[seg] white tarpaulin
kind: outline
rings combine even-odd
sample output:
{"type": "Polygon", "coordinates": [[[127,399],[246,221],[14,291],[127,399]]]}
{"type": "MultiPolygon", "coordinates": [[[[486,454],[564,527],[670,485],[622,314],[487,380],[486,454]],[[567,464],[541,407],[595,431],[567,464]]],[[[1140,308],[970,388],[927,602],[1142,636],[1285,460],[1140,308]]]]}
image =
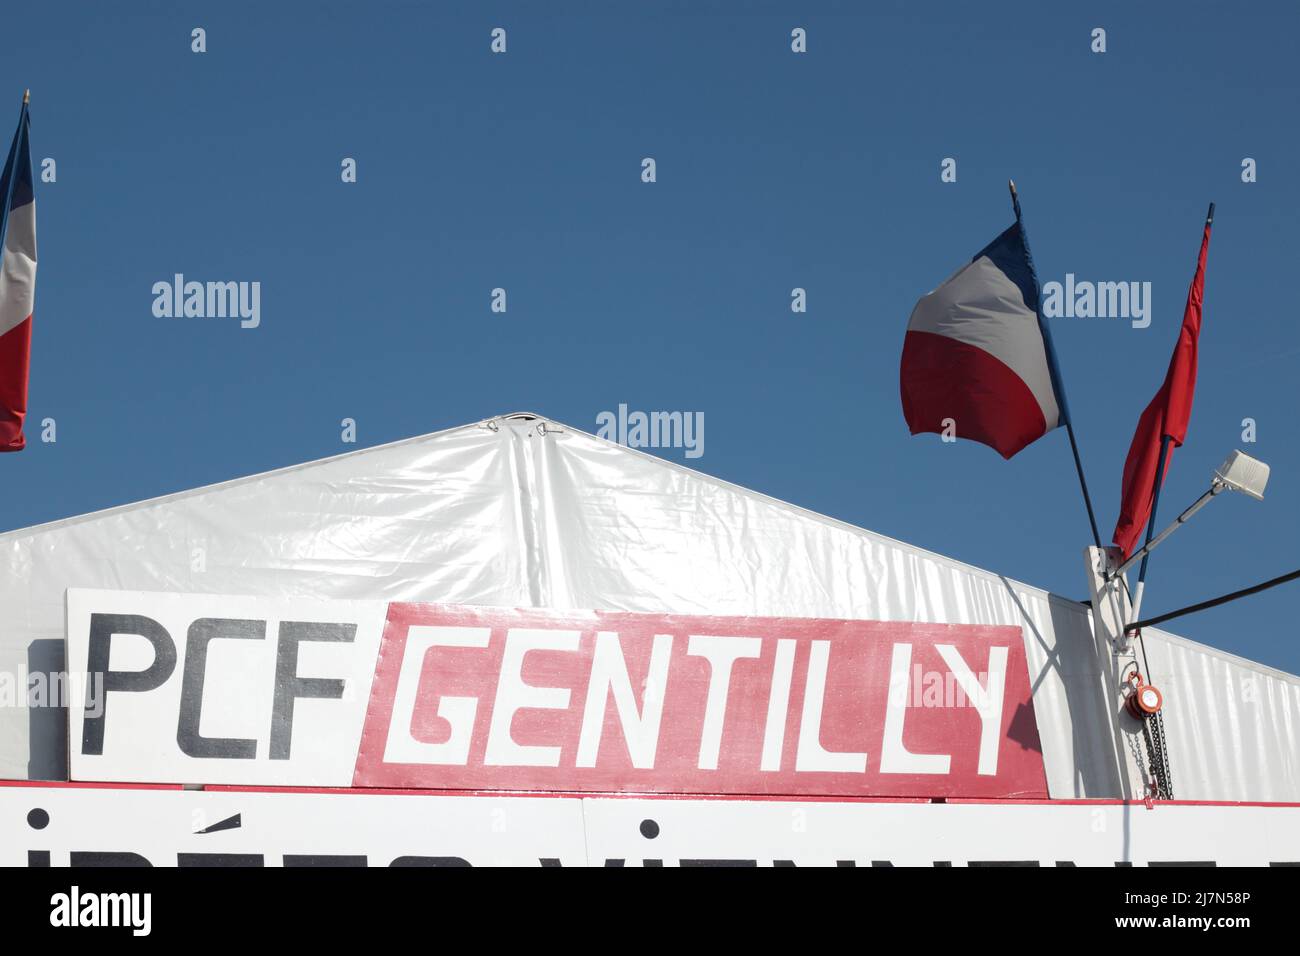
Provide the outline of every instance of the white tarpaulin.
{"type": "MultiPolygon", "coordinates": [[[[0,708],[0,778],[66,778],[66,713],[11,705],[26,694],[25,677],[62,670],[65,592],[68,587],[678,613],[836,618],[1021,626],[1051,795],[1056,798],[1131,796],[1130,771],[1113,732],[1113,698],[1104,684],[1086,606],[810,512],[563,426],[515,415],[0,536],[0,679],[7,679],[11,704],[0,708]]],[[[1150,680],[1163,690],[1176,797],[1193,800],[1300,801],[1300,679],[1158,631],[1146,631],[1150,680]]]]}

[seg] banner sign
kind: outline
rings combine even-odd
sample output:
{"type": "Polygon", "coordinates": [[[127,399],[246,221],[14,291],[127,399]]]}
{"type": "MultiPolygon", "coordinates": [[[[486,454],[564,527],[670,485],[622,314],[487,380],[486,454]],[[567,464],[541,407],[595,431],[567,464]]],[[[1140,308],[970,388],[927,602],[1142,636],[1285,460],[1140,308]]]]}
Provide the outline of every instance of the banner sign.
{"type": "Polygon", "coordinates": [[[145,866],[203,867],[394,866],[941,866],[1294,865],[1300,861],[1300,806],[1156,805],[1101,803],[1042,804],[700,799],[665,799],[510,795],[468,796],[433,793],[208,791],[62,786],[0,785],[0,866],[145,866]]]}
{"type": "Polygon", "coordinates": [[[581,800],[430,796],[434,804],[421,797],[350,792],[328,794],[59,787],[0,787],[0,866],[139,866],[232,867],[289,866],[581,866],[586,864],[581,800]]]}
{"type": "Polygon", "coordinates": [[[71,590],[68,597],[69,670],[84,668],[86,695],[70,713],[72,777],[87,780],[452,789],[761,795],[1046,798],[1045,777],[1020,628],[787,618],[719,617],[71,590]]]}
{"type": "Polygon", "coordinates": [[[381,602],[330,601],[68,589],[67,668],[72,686],[86,689],[69,707],[69,750],[71,779],[125,782],[347,786],[351,782],[371,682],[381,640],[386,605],[381,602]]]}

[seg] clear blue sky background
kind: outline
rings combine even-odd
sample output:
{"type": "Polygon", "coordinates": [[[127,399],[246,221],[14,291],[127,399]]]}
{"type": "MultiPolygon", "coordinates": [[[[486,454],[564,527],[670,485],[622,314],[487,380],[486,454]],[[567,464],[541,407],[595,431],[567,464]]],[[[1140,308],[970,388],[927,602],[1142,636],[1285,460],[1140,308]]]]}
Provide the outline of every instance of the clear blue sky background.
{"type": "MultiPolygon", "coordinates": [[[[356,418],[363,447],[525,408],[594,432],[597,413],[618,407],[705,412],[705,455],[691,466],[829,515],[1076,598],[1086,593],[1081,551],[1090,538],[1063,430],[1006,463],[985,446],[908,437],[898,399],[898,357],[911,306],[1012,220],[1004,182],[1018,180],[1041,278],[1152,281],[1155,321],[1142,331],[1121,320],[1055,319],[1053,327],[1104,536],[1115,522],[1122,462],[1138,415],[1161,382],[1181,317],[1207,202],[1217,201],[1195,415],[1166,487],[1166,519],[1200,493],[1224,454],[1238,446],[1274,466],[1266,503],[1231,496],[1208,509],[1153,559],[1147,610],[1159,612],[1294,569],[1300,516],[1299,336],[1293,284],[1300,257],[1295,4],[1194,3],[552,4],[462,3],[45,3],[8,9],[0,83],[16,118],[22,88],[32,87],[33,159],[56,158],[58,183],[37,185],[40,254],[28,452],[0,457],[0,529],[7,530],[342,452],[339,419],[356,418]],[[262,328],[242,331],[234,321],[154,318],[150,286],[178,272],[199,280],[261,280],[262,328]],[[488,52],[492,27],[508,29],[508,54],[488,52]],[[359,160],[359,183],[339,182],[343,156],[359,160]],[[807,27],[809,53],[790,53],[792,27],[807,27]],[[58,443],[40,443],[40,419],[58,419],[58,443]],[[508,289],[508,314],[488,310],[494,286],[508,289]],[[809,312],[791,314],[790,290],[807,288],[809,312]],[[207,28],[208,53],[190,53],[192,27],[207,28]],[[942,158],[958,159],[958,183],[940,183],[942,158]],[[1240,182],[1242,157],[1258,160],[1259,182],[1240,182]],[[644,156],[658,160],[658,183],[639,182],[644,156]],[[1095,26],[1109,32],[1105,55],[1089,52],[1095,26]],[[1258,420],[1258,443],[1241,444],[1244,417],[1258,420]]],[[[1298,673],[1295,584],[1176,624],[1186,636],[1298,673]]]]}

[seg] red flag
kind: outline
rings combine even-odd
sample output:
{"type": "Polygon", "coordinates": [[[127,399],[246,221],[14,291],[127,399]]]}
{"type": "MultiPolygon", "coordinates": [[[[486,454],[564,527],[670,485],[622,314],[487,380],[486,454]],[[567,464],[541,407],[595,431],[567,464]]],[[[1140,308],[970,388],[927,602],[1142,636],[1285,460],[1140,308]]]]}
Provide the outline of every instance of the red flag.
{"type": "Polygon", "coordinates": [[[1204,228],[1196,271],[1190,288],[1181,330],[1163,385],[1141,416],[1125,462],[1122,483],[1121,509],[1112,540],[1123,552],[1126,559],[1131,555],[1150,518],[1162,438],[1168,436],[1171,440],[1161,484],[1168,473],[1174,447],[1183,445],[1192,409],[1198,362],[1198,339],[1201,326],[1204,276],[1213,216],[1212,207],[1204,228]]]}

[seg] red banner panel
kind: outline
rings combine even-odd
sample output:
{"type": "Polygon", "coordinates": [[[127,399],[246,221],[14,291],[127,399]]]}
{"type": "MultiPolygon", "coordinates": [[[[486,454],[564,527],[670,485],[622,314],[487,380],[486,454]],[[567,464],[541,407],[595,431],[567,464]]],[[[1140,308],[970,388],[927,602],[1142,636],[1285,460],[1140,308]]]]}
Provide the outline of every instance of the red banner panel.
{"type": "Polygon", "coordinates": [[[536,790],[757,795],[1046,798],[1046,782],[1020,628],[789,618],[717,617],[581,611],[515,610],[393,603],[389,608],[353,781],[359,787],[536,790]]]}

